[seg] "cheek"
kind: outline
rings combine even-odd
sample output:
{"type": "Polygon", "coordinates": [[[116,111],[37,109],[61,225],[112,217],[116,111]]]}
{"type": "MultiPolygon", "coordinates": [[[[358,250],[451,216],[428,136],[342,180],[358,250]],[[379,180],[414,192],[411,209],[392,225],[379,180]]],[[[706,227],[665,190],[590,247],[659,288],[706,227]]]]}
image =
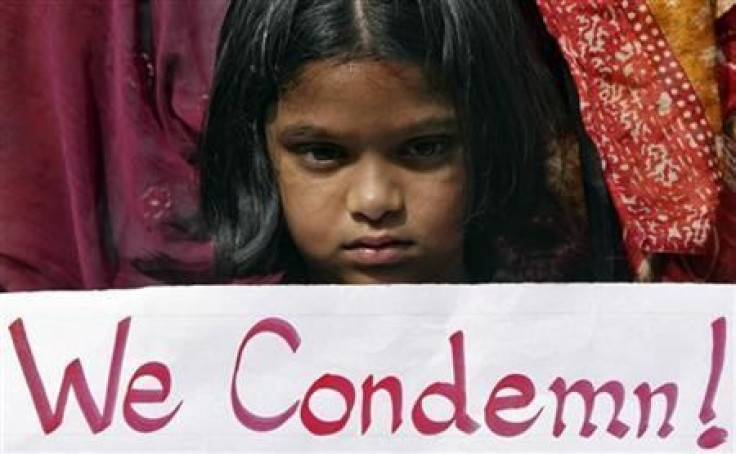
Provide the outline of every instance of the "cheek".
{"type": "Polygon", "coordinates": [[[428,199],[418,211],[417,216],[419,222],[426,227],[425,234],[432,243],[447,243],[448,248],[462,240],[463,234],[464,204],[463,191],[453,189],[457,188],[448,188],[448,191],[436,197],[428,199]]]}
{"type": "Polygon", "coordinates": [[[426,241],[432,244],[439,245],[443,248],[455,249],[461,246],[463,237],[466,200],[466,189],[464,171],[458,170],[448,177],[439,181],[429,182],[425,185],[417,186],[413,192],[414,225],[421,229],[426,241]]]}
{"type": "Polygon", "coordinates": [[[337,225],[339,213],[337,209],[339,196],[337,188],[326,182],[316,182],[311,178],[305,178],[296,173],[291,173],[285,169],[278,175],[278,180],[284,216],[290,233],[298,246],[305,246],[314,247],[324,243],[325,238],[330,236],[329,226],[337,225]]]}

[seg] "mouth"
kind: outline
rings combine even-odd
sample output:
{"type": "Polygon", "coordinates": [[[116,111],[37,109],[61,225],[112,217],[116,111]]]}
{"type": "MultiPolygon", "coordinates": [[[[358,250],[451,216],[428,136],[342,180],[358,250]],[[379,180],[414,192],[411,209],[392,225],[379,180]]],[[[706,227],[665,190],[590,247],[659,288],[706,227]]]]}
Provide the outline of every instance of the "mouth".
{"type": "Polygon", "coordinates": [[[415,244],[410,240],[396,237],[386,236],[376,236],[372,237],[362,237],[354,241],[349,242],[342,247],[349,260],[359,265],[368,266],[384,266],[397,264],[407,259],[409,249],[415,244]]]}

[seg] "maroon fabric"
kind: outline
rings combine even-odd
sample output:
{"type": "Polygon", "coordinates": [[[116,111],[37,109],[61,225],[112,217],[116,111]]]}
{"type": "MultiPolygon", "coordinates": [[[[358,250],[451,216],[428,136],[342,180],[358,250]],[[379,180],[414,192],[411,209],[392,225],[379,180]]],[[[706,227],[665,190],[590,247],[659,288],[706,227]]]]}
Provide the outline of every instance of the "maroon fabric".
{"type": "Polygon", "coordinates": [[[0,286],[8,290],[51,288],[94,288],[139,286],[155,282],[137,271],[133,261],[164,255],[188,264],[194,269],[205,269],[211,257],[211,244],[193,242],[171,225],[172,221],[194,215],[197,204],[196,176],[191,161],[206,102],[206,94],[211,74],[217,34],[228,0],[151,0],[152,55],[146,56],[140,0],[7,0],[0,2],[0,204],[0,286]]]}

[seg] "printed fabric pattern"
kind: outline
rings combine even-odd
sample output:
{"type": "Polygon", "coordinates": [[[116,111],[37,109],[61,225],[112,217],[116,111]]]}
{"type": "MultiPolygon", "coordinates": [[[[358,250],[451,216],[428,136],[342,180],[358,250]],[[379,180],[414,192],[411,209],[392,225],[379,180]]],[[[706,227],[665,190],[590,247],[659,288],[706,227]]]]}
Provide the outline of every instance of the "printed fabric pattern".
{"type": "Polygon", "coordinates": [[[715,75],[717,65],[716,16],[720,10],[730,10],[728,5],[699,0],[537,0],[550,33],[557,39],[577,86],[584,125],[599,151],[605,179],[619,216],[631,267],[640,279],[689,280],[736,280],[736,261],[732,252],[734,244],[728,237],[736,225],[727,209],[733,206],[733,187],[724,184],[732,179],[732,152],[723,133],[720,93],[715,75]]]}

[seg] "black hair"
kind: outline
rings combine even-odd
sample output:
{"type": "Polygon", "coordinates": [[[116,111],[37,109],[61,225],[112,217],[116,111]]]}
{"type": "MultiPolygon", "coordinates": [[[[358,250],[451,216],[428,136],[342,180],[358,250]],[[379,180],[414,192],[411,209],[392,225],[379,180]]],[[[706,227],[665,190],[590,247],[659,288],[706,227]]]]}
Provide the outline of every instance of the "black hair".
{"type": "Polygon", "coordinates": [[[547,146],[558,122],[555,93],[551,78],[539,61],[517,4],[519,0],[232,0],[221,31],[209,108],[199,154],[204,221],[216,244],[215,275],[225,278],[282,271],[298,274],[299,256],[288,235],[282,217],[278,189],[265,144],[265,126],[267,111],[308,62],[333,58],[349,60],[363,58],[412,63],[422,68],[427,79],[435,82],[454,105],[463,133],[469,184],[465,243],[467,267],[474,281],[491,279],[497,260],[492,239],[511,234],[518,226],[530,221],[544,193],[544,165],[547,146]]]}

